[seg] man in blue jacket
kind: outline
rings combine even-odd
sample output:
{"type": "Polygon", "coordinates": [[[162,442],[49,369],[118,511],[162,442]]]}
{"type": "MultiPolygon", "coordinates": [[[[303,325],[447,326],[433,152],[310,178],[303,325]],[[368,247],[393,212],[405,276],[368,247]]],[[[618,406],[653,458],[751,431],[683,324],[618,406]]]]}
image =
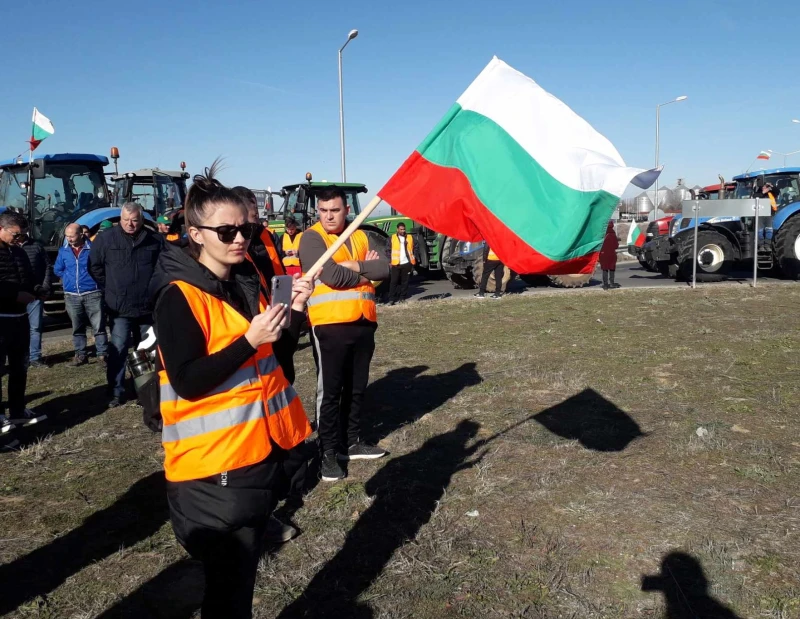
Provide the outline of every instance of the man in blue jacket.
{"type": "Polygon", "coordinates": [[[141,204],[130,202],[122,206],[119,224],[97,236],[90,253],[89,268],[91,275],[103,291],[108,314],[112,324],[107,373],[108,384],[113,396],[108,408],[120,406],[125,400],[125,388],[124,383],[126,362],[131,334],[135,335],[137,341],[146,337],[147,330],[152,326],[152,308],[149,302],[148,287],[159,255],[166,244],[163,237],[144,227],[144,214],[141,204]]]}
{"type": "Polygon", "coordinates": [[[86,333],[87,321],[91,325],[95,339],[97,355],[103,365],[107,366],[107,337],[102,293],[89,271],[89,259],[91,244],[78,224],[69,224],[65,230],[65,237],[68,243],[68,247],[61,247],[55,262],[54,271],[62,280],[66,310],[72,323],[75,354],[72,365],[79,366],[87,363],[86,342],[86,333]]]}

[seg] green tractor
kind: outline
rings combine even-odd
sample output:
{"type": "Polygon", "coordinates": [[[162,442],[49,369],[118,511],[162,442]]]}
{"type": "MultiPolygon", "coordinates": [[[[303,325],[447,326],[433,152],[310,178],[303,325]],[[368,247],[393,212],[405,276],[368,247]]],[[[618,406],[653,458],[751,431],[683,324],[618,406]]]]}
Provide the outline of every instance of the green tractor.
{"type": "MultiPolygon", "coordinates": [[[[295,217],[301,230],[305,230],[317,221],[316,198],[319,192],[331,188],[341,189],[345,193],[349,210],[348,221],[353,219],[362,211],[358,195],[368,192],[364,184],[321,181],[313,181],[311,173],[306,173],[306,183],[287,185],[278,192],[269,192],[265,197],[265,211],[269,229],[277,235],[283,234],[285,227],[285,218],[290,215],[295,217]],[[275,208],[274,199],[276,195],[283,199],[280,208],[275,208]]],[[[379,249],[379,252],[388,255],[390,251],[388,232],[368,221],[360,227],[379,249]]]]}

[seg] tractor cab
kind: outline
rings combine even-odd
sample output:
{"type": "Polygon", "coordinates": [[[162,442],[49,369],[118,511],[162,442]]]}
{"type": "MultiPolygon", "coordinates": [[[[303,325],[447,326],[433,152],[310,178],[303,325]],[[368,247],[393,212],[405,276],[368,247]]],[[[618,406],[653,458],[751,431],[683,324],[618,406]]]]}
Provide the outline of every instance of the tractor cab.
{"type": "Polygon", "coordinates": [[[777,212],[800,199],[800,168],[795,166],[790,168],[780,168],[750,172],[734,177],[732,181],[736,182],[733,199],[750,199],[762,196],[760,188],[767,184],[771,184],[776,202],[777,212]]]}
{"type": "Polygon", "coordinates": [[[114,191],[114,207],[121,208],[126,202],[136,202],[142,205],[143,209],[154,218],[163,215],[171,216],[182,209],[187,194],[186,181],[189,177],[189,173],[185,172],[185,163],[181,162],[181,171],[169,170],[162,170],[158,168],[145,168],[112,176],[114,191]]]}
{"type": "Polygon", "coordinates": [[[19,210],[31,223],[31,237],[50,248],[56,248],[60,245],[66,225],[76,221],[91,211],[109,207],[108,192],[104,171],[109,162],[105,156],[66,153],[36,157],[31,164],[18,159],[0,162],[0,205],[19,210]]]}
{"type": "Polygon", "coordinates": [[[283,232],[285,226],[284,221],[287,216],[293,215],[297,220],[301,231],[317,222],[316,197],[323,190],[333,188],[341,189],[345,194],[349,210],[348,221],[352,221],[361,211],[359,195],[367,192],[366,186],[358,183],[348,183],[321,181],[313,181],[310,173],[307,173],[305,183],[284,186],[278,194],[282,199],[282,205],[276,210],[272,204],[272,193],[266,209],[268,217],[270,230],[279,233],[283,232]]]}

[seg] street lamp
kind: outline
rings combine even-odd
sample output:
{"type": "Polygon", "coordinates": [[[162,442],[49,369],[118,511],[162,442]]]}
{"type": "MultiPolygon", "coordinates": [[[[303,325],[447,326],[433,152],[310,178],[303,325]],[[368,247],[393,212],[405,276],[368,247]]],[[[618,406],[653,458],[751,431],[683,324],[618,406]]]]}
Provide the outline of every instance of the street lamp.
{"type": "Polygon", "coordinates": [[[342,60],[342,53],[349,42],[358,36],[358,30],[354,29],[349,32],[347,40],[339,50],[338,55],[339,89],[339,104],[340,126],[341,169],[342,182],[346,182],[345,144],[344,129],[343,96],[342,60]]]}
{"type": "MultiPolygon", "coordinates": [[[[656,135],[655,158],[655,168],[659,168],[659,136],[660,114],[660,107],[686,100],[689,96],[682,95],[673,100],[657,105],[656,112],[656,135]]],[[[658,178],[656,178],[655,185],[654,201],[653,220],[654,222],[657,218],[658,204],[658,178]]]]}

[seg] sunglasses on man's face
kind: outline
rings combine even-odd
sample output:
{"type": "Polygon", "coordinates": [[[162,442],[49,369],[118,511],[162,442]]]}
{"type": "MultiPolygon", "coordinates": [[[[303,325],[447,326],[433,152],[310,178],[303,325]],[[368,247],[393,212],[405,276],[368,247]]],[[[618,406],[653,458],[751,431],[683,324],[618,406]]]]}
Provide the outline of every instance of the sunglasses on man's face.
{"type": "Polygon", "coordinates": [[[262,227],[261,225],[248,222],[239,226],[229,225],[223,225],[214,227],[206,226],[194,226],[199,229],[211,230],[216,232],[220,241],[227,244],[233,243],[240,232],[245,240],[252,240],[257,234],[262,227]]]}

